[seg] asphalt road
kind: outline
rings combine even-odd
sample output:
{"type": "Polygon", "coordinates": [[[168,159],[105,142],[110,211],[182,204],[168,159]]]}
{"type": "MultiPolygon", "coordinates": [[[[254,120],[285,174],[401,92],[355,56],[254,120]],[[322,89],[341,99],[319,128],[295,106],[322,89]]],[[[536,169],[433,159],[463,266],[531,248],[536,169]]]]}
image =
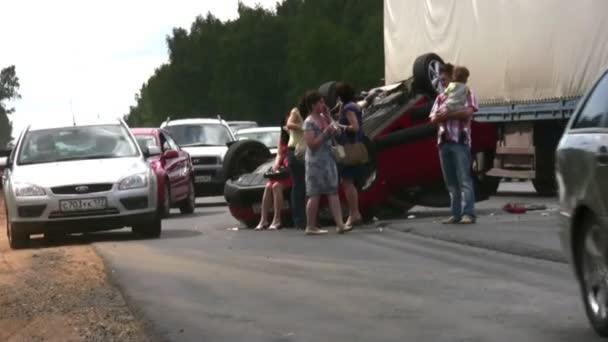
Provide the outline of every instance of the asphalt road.
{"type": "Polygon", "coordinates": [[[107,263],[114,280],[122,288],[129,302],[153,327],[152,333],[161,340],[176,341],[521,341],[597,341],[587,322],[572,273],[565,263],[527,253],[535,248],[497,251],[494,247],[528,239],[526,225],[532,226],[533,236],[544,241],[538,248],[556,249],[555,222],[550,213],[553,201],[519,193],[495,198],[480,205],[480,224],[475,227],[440,227],[435,215],[442,215],[445,211],[416,208],[410,220],[378,223],[343,236],[335,235],[308,237],[297,231],[261,232],[231,229],[237,225],[223,206],[204,205],[191,216],[174,215],[163,223],[163,237],[159,240],[132,240],[126,231],[92,235],[91,239],[107,263]],[[548,203],[547,212],[517,215],[518,231],[505,232],[516,218],[499,210],[503,203],[512,199],[548,203]],[[494,246],[475,242],[474,228],[486,235],[479,241],[492,240],[491,228],[502,236],[494,246]],[[460,241],[442,237],[468,234],[471,238],[460,241]]]}

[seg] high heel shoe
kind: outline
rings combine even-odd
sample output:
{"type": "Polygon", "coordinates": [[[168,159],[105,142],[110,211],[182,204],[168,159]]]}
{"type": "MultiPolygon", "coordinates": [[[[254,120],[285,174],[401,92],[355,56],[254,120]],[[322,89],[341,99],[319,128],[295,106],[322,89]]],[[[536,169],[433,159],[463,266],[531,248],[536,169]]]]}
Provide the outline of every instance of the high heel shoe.
{"type": "Polygon", "coordinates": [[[267,228],[270,230],[278,230],[282,228],[282,227],[281,223],[277,223],[279,224],[272,224],[267,228]]]}
{"type": "Polygon", "coordinates": [[[254,230],[258,230],[257,231],[266,229],[270,226],[267,224],[258,224],[260,225],[256,226],[254,230]]]}

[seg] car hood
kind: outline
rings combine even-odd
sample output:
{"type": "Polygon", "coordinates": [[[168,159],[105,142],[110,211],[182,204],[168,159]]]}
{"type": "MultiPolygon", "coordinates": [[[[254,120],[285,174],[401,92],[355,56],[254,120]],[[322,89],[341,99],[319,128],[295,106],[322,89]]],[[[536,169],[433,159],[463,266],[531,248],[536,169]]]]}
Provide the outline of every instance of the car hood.
{"type": "Polygon", "coordinates": [[[122,178],[130,175],[147,171],[149,168],[148,164],[140,158],[120,158],[89,160],[72,161],[16,166],[11,176],[13,183],[29,183],[44,187],[52,187],[64,185],[98,183],[116,183],[122,178]]]}
{"type": "Polygon", "coordinates": [[[223,158],[228,149],[228,146],[204,146],[200,147],[182,147],[183,150],[189,153],[191,157],[208,156],[215,156],[223,158]]]}

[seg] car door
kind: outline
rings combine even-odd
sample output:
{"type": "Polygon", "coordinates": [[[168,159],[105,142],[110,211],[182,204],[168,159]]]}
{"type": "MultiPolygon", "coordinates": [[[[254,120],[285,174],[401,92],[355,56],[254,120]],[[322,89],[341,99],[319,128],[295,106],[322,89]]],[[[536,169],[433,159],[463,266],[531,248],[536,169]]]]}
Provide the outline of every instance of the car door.
{"type": "Polygon", "coordinates": [[[189,191],[188,182],[187,161],[183,152],[170,135],[163,131],[160,132],[161,139],[164,143],[164,150],[172,150],[177,152],[178,157],[166,160],[166,170],[169,175],[171,184],[172,194],[175,200],[180,200],[186,197],[189,191]]]}
{"type": "Polygon", "coordinates": [[[560,143],[557,153],[559,175],[561,176],[560,197],[573,203],[565,203],[571,208],[581,202],[588,206],[599,216],[606,216],[608,212],[608,74],[604,74],[595,85],[590,93],[586,96],[576,113],[570,127],[560,143]]]}

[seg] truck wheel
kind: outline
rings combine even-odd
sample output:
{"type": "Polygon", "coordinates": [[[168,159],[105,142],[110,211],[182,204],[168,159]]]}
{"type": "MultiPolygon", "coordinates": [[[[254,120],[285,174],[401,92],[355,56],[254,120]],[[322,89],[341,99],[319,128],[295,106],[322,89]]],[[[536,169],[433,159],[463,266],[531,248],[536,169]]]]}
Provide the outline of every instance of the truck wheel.
{"type": "Polygon", "coordinates": [[[253,172],[256,168],[271,158],[270,150],[263,143],[253,140],[242,140],[234,143],[230,146],[224,158],[223,167],[224,176],[228,179],[234,180],[244,174],[253,172]]]}
{"type": "Polygon", "coordinates": [[[439,76],[440,69],[444,62],[436,53],[429,53],[420,56],[414,61],[413,68],[414,84],[417,89],[429,95],[434,98],[441,90],[441,86],[439,76]]]}

